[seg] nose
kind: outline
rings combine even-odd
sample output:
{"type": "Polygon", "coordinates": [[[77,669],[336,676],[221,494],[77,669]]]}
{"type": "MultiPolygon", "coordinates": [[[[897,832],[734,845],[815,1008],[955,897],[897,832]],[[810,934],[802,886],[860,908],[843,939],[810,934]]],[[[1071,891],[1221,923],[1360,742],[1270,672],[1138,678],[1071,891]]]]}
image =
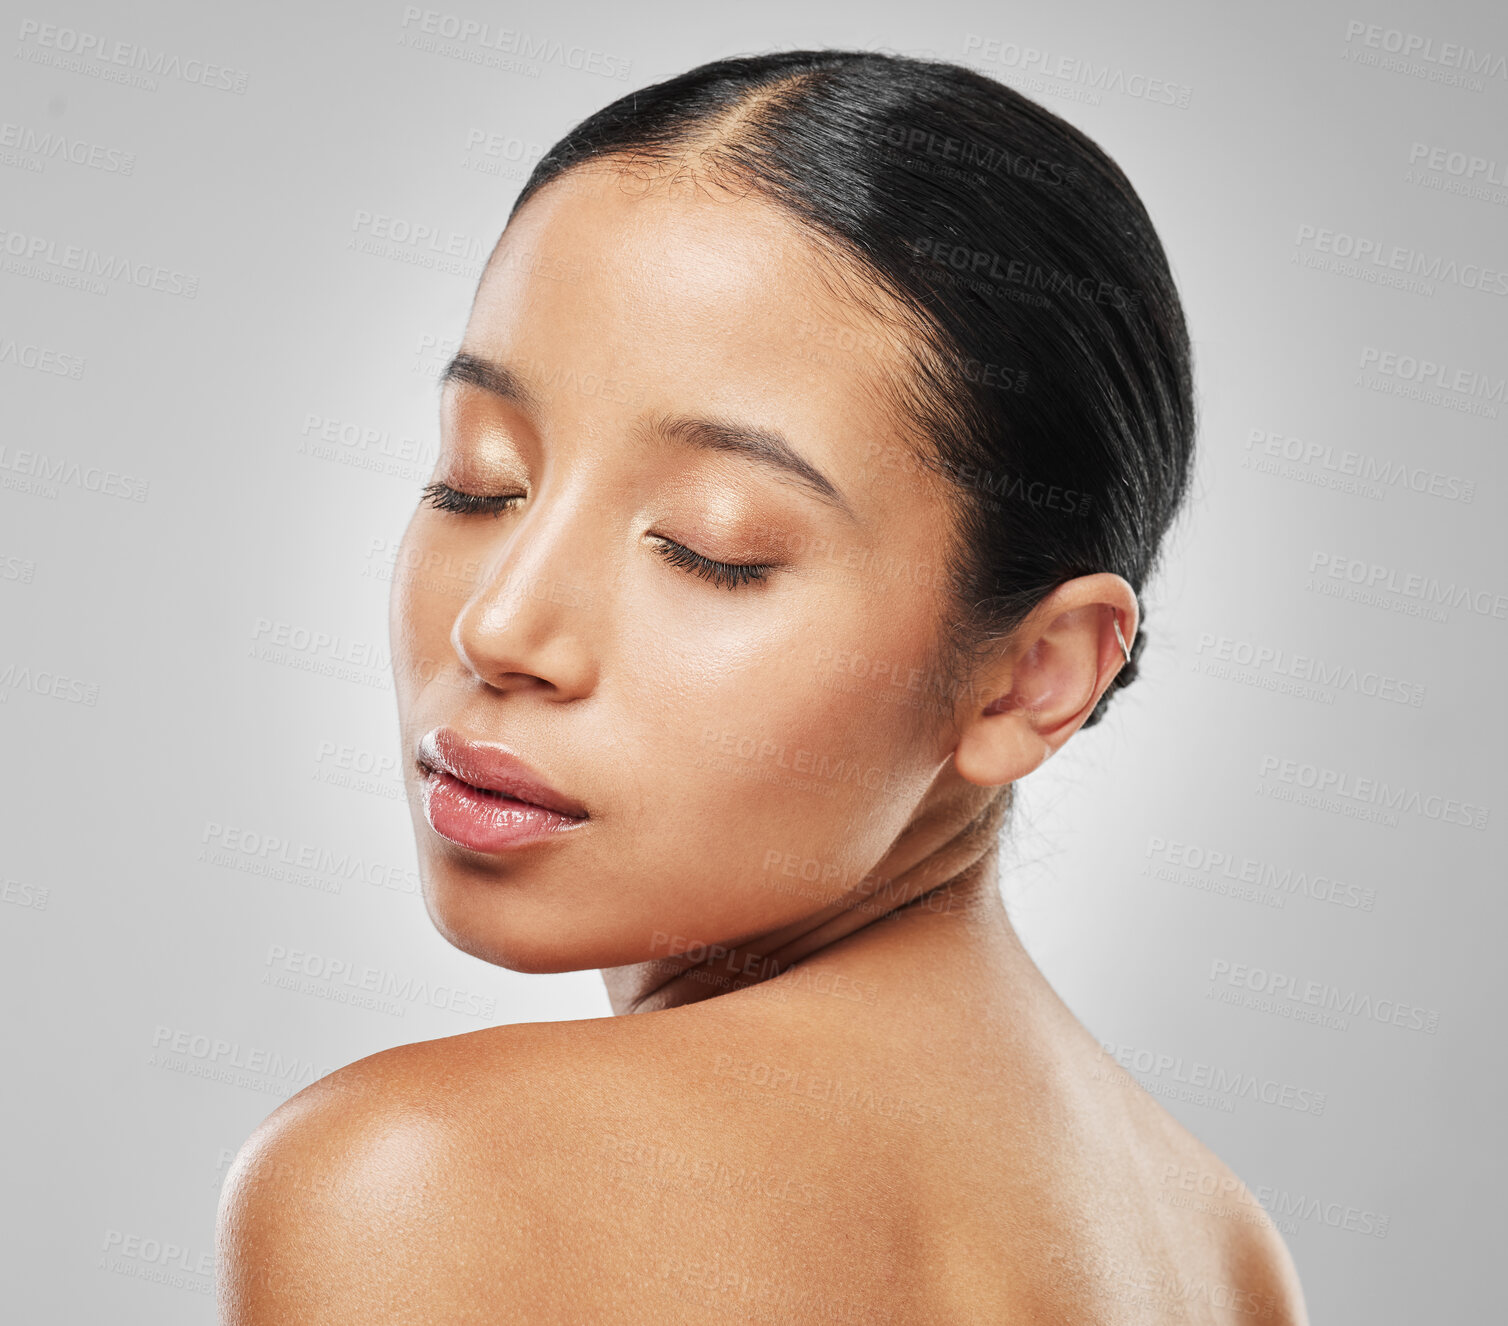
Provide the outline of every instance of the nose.
{"type": "Polygon", "coordinates": [[[597,681],[599,632],[591,629],[593,600],[598,597],[598,579],[586,570],[585,552],[589,545],[582,530],[566,521],[545,522],[543,509],[529,510],[508,533],[507,542],[453,622],[449,640],[458,659],[477,678],[498,691],[535,690],[561,702],[589,695],[597,681]]]}

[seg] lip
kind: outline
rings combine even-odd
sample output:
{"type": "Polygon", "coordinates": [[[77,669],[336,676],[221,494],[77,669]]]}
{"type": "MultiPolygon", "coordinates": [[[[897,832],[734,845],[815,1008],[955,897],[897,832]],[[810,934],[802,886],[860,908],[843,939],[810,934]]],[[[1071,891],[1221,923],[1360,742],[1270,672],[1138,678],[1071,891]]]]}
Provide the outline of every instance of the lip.
{"type": "Polygon", "coordinates": [[[516,755],[500,745],[471,741],[453,729],[441,727],[428,732],[418,743],[417,760],[424,772],[423,800],[426,817],[437,833],[459,844],[482,852],[496,852],[567,831],[587,821],[588,813],[580,802],[557,789],[516,755]]]}

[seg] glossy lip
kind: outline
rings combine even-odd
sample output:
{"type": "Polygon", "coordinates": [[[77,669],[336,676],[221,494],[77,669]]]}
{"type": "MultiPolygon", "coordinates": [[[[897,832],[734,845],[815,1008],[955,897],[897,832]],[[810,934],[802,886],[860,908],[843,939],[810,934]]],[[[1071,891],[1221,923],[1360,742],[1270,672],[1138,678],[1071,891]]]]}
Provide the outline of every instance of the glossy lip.
{"type": "Polygon", "coordinates": [[[581,821],[588,818],[586,809],[580,802],[557,790],[520,758],[502,746],[471,741],[452,728],[441,726],[425,734],[418,743],[417,760],[427,775],[436,772],[448,775],[459,782],[552,812],[569,820],[581,821]]]}

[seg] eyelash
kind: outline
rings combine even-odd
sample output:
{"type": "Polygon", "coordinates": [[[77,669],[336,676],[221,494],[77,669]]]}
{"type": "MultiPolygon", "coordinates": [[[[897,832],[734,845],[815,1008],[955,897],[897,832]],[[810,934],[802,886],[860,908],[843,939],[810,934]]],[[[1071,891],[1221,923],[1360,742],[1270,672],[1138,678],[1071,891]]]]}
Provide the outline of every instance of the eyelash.
{"type": "Polygon", "coordinates": [[[467,515],[485,513],[498,516],[522,495],[513,495],[498,497],[474,494],[454,489],[445,484],[436,482],[425,486],[421,494],[422,501],[438,510],[467,515]]]}
{"type": "Polygon", "coordinates": [[[765,580],[773,567],[766,564],[738,564],[715,561],[661,536],[652,536],[660,541],[655,548],[669,563],[683,568],[705,580],[731,590],[747,583],[755,583],[765,580]]]}
{"type": "MultiPolygon", "coordinates": [[[[763,582],[774,568],[771,564],[748,564],[726,563],[713,560],[662,536],[654,535],[656,551],[668,562],[718,586],[733,590],[745,584],[763,582]]],[[[438,482],[427,485],[422,491],[422,500],[435,509],[463,515],[484,514],[499,515],[523,495],[496,497],[467,493],[438,482]]]]}

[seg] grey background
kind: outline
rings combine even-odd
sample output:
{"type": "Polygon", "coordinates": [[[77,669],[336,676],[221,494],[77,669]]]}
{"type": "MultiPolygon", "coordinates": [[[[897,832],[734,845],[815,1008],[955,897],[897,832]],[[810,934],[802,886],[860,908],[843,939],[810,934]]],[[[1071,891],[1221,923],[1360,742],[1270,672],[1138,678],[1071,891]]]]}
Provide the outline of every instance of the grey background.
{"type": "Polygon", "coordinates": [[[1286,1230],[1316,1322],[1480,1321],[1500,1299],[1489,1269],[1501,1244],[1502,739],[1508,576],[1502,555],[1508,299],[1466,271],[1508,266],[1507,21],[1494,5],[891,4],[818,7],[774,1],[711,16],[697,4],[442,4],[434,11],[517,31],[541,54],[491,66],[412,43],[424,25],[400,4],[5,4],[0,95],[0,722],[5,744],[0,922],[5,1018],[3,1284],[11,1321],[207,1322],[216,1192],[233,1151],[278,1101],[322,1072],[388,1046],[504,1022],[608,1015],[598,975],[516,976],[450,950],[424,917],[400,786],[384,617],[392,551],[434,454],[434,374],[461,332],[478,267],[533,159],[581,117],[624,92],[721,55],[803,45],[867,46],[960,59],[1023,88],[1106,146],[1143,195],[1173,260],[1195,336],[1203,428],[1195,493],[1149,601],[1144,678],[1025,787],[1008,858],[1006,897],[1030,950],[1084,1023],[1247,1181],[1286,1230]],[[1412,809],[1368,820],[1363,799],[1296,802],[1308,766],[1482,809],[1481,829],[1412,809]],[[1436,272],[1415,290],[1320,266],[1322,230],[1368,240],[1436,272]],[[1327,1026],[1244,1001],[1276,972],[1350,1004],[1327,1026]],[[428,228],[472,270],[439,271],[424,241],[371,246],[370,214],[428,228]],[[1394,578],[1377,602],[1314,589],[1318,558],[1394,578]],[[341,1002],[342,980],[287,973],[376,969],[396,994],[376,1008],[341,1002]],[[69,245],[131,264],[95,288],[65,284],[69,245]],[[1406,479],[1352,491],[1330,484],[1347,451],[1406,479]],[[1423,616],[1409,576],[1486,596],[1423,616]],[[1222,638],[1285,660],[1221,676],[1222,638]],[[1295,655],[1356,672],[1356,684],[1295,682],[1295,655]],[[1279,873],[1232,892],[1211,852],[1279,873]],[[1371,675],[1390,678],[1417,706],[1361,693],[1371,675]],[[1071,76],[1089,67],[1112,72],[1099,93],[1071,76]],[[1444,366],[1427,385],[1396,356],[1444,366]],[[1402,1027],[1374,1014],[1384,999],[1408,1008],[1402,1027]],[[1413,36],[1411,68],[1387,62],[1413,36]],[[459,1012],[413,994],[443,989],[459,1012]]]}

